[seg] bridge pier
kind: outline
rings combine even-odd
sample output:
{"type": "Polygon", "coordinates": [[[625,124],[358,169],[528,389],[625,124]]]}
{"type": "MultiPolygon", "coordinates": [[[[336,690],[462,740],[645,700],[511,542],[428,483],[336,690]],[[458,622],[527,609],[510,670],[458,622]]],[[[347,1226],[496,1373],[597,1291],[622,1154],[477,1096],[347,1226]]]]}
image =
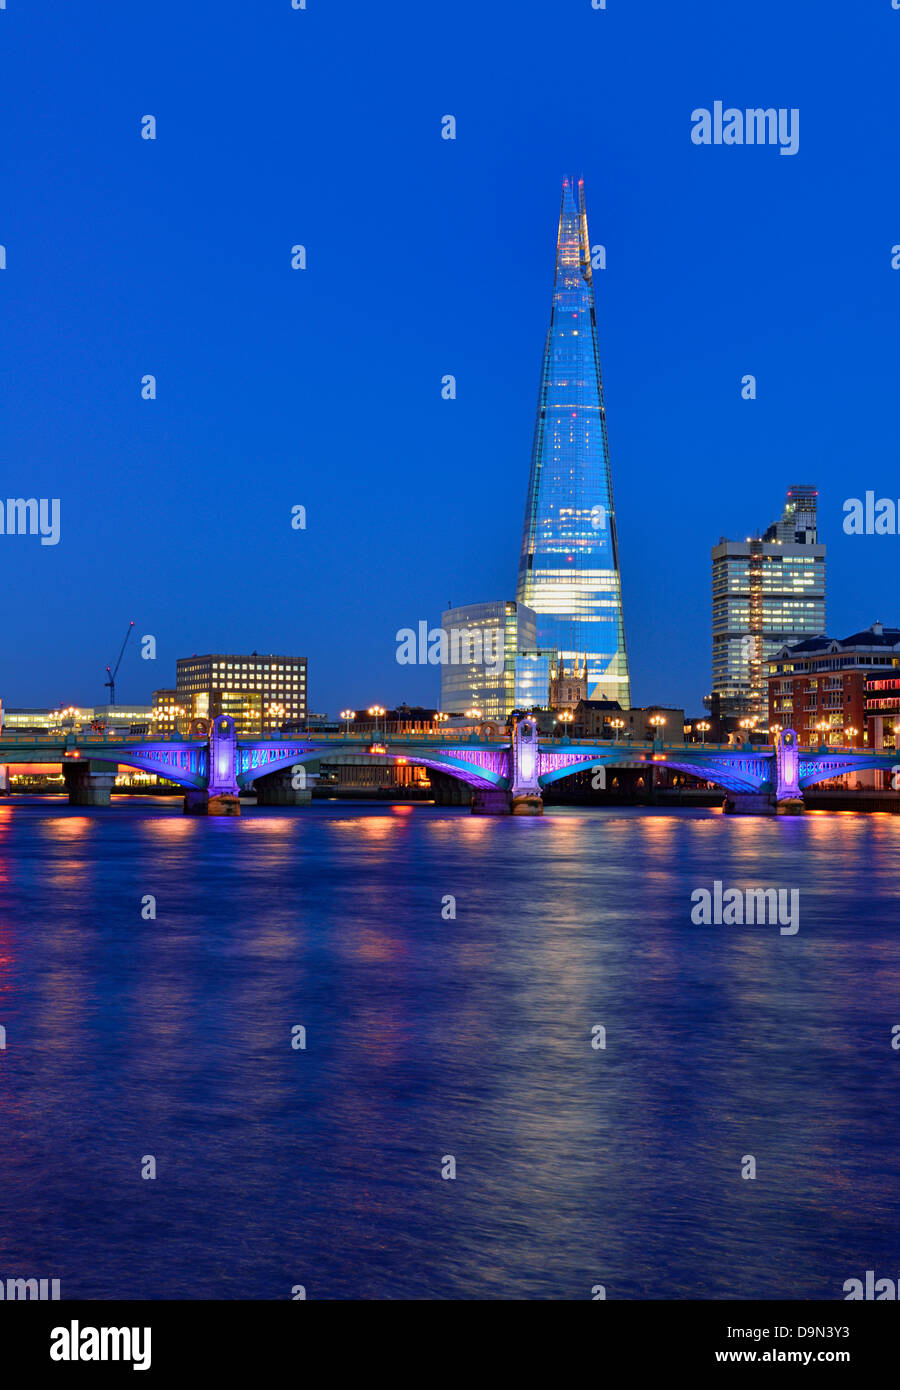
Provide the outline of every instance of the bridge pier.
{"type": "Polygon", "coordinates": [[[254,780],[254,787],[258,805],[279,806],[296,806],[312,804],[312,788],[317,774],[309,773],[305,765],[299,765],[295,768],[288,768],[278,772],[267,774],[254,780]]]}
{"type": "Polygon", "coordinates": [[[774,795],[770,792],[743,792],[727,791],[724,806],[724,812],[728,814],[757,815],[763,815],[767,816],[776,814],[776,803],[774,795]]]}
{"type": "Polygon", "coordinates": [[[209,779],[206,789],[188,789],[184,799],[183,809],[186,814],[217,816],[240,816],[239,786],[236,779],[237,757],[237,739],[235,721],[229,716],[219,716],[211,723],[209,735],[209,779]]]}
{"type": "Polygon", "coordinates": [[[210,796],[206,789],[187,789],[183,801],[183,812],[190,815],[209,816],[241,816],[239,797],[226,792],[210,796]]]}
{"type": "Polygon", "coordinates": [[[771,792],[759,792],[749,793],[728,791],[723,810],[729,814],[760,815],[799,815],[804,813],[805,805],[802,796],[778,798],[771,792]]]}
{"type": "Polygon", "coordinates": [[[805,808],[802,796],[783,796],[777,799],[773,791],[730,791],[725,793],[725,814],[731,816],[803,816],[805,808]]]}
{"type": "Polygon", "coordinates": [[[509,760],[511,789],[510,796],[512,814],[534,816],[543,814],[543,800],[539,777],[539,739],[537,722],[532,717],[517,720],[513,728],[509,760]]]}
{"type": "Polygon", "coordinates": [[[511,794],[505,790],[479,788],[475,787],[472,792],[471,811],[472,815],[480,815],[503,816],[511,814],[513,810],[511,794]]]}
{"type": "Polygon", "coordinates": [[[68,795],[69,804],[73,806],[109,806],[111,802],[111,793],[115,783],[116,768],[105,762],[77,761],[68,761],[63,763],[63,776],[68,795]]]}
{"type": "Polygon", "coordinates": [[[793,728],[782,729],[776,736],[775,743],[777,783],[776,794],[777,814],[782,815],[792,815],[803,814],[805,808],[800,783],[799,739],[793,728]]]}
{"type": "Polygon", "coordinates": [[[473,815],[498,815],[536,816],[543,814],[543,798],[538,794],[530,793],[515,795],[507,790],[497,789],[473,788],[470,809],[473,815]]]}

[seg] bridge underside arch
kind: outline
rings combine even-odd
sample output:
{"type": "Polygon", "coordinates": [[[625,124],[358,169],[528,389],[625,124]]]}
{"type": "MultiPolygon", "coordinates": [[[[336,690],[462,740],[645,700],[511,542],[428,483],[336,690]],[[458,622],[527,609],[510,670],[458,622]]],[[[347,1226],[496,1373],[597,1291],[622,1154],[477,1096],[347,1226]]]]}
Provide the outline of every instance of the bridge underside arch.
{"type": "Polygon", "coordinates": [[[510,788],[508,776],[491,768],[471,763],[465,760],[444,755],[430,758],[422,758],[411,757],[408,761],[424,767],[443,772],[475,788],[503,790],[510,788]]]}
{"type": "Polygon", "coordinates": [[[739,764],[732,768],[714,764],[699,764],[676,756],[630,757],[626,754],[611,755],[605,750],[593,758],[578,758],[569,763],[556,766],[555,761],[563,756],[555,753],[543,756],[552,761],[547,771],[540,774],[539,783],[544,787],[579,772],[589,771],[599,768],[637,770],[646,773],[657,767],[680,771],[703,781],[710,781],[726,790],[741,792],[757,792],[769,782],[770,773],[765,763],[757,769],[749,762],[746,768],[739,764]]]}
{"type": "Polygon", "coordinates": [[[896,759],[891,756],[873,754],[869,757],[863,756],[856,758],[832,759],[807,759],[801,758],[799,784],[801,789],[853,772],[875,770],[890,773],[895,766],[900,766],[900,758],[896,759]]]}
{"type": "MultiPolygon", "coordinates": [[[[121,765],[161,777],[187,789],[204,789],[207,784],[207,746],[205,741],[197,744],[169,747],[163,745],[157,748],[143,750],[122,748],[108,750],[82,749],[79,763],[104,762],[112,766],[121,765]]],[[[76,760],[66,759],[64,765],[75,766],[76,760]]]]}
{"type": "Polygon", "coordinates": [[[313,750],[307,745],[275,748],[243,747],[239,745],[237,755],[236,781],[240,788],[247,789],[259,778],[275,773],[287,771],[296,766],[319,761],[322,755],[319,751],[313,750]]]}
{"type": "Polygon", "coordinates": [[[509,786],[507,777],[486,763],[470,761],[461,756],[446,754],[427,755],[413,752],[374,754],[367,752],[337,751],[327,748],[317,748],[274,760],[268,764],[239,773],[237,778],[239,786],[244,787],[260,776],[315,762],[331,765],[381,766],[391,768],[401,765],[419,766],[443,772],[475,788],[503,790],[509,786]]]}
{"type": "Polygon", "coordinates": [[[659,764],[680,771],[704,781],[710,781],[726,790],[741,792],[758,792],[771,785],[771,773],[768,767],[764,767],[757,772],[748,769],[731,770],[715,765],[709,766],[676,759],[659,764]]]}

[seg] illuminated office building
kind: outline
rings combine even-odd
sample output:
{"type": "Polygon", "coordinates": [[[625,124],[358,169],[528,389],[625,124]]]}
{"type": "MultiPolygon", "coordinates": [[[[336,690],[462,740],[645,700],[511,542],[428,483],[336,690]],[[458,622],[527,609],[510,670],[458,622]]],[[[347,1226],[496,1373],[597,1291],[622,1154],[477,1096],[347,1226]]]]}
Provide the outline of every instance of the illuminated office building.
{"type": "Polygon", "coordinates": [[[825,546],[817,543],[817,493],[812,485],[795,485],[789,488],[782,517],[761,535],[734,542],[722,538],[712,551],[712,690],[719,695],[722,714],[757,717],[764,725],[768,719],[767,662],[782,647],[825,632],[825,546]]]}
{"type": "Polygon", "coordinates": [[[150,706],[124,705],[107,705],[93,707],[67,707],[63,709],[35,708],[4,708],[2,712],[3,728],[10,732],[30,732],[51,734],[61,730],[65,732],[87,732],[113,729],[125,732],[145,733],[149,728],[153,711],[150,706]]]}
{"type": "Polygon", "coordinates": [[[176,664],[176,702],[186,708],[192,718],[214,718],[224,714],[234,717],[238,734],[246,736],[277,731],[285,721],[305,720],[307,709],[307,659],[254,653],[248,655],[216,654],[179,659],[176,664]]]}
{"type": "Polygon", "coordinates": [[[559,225],[553,303],[544,354],[516,597],[538,613],[538,648],[557,651],[565,670],[580,668],[586,655],[589,697],[618,701],[624,709],[631,705],[621,594],[616,526],[592,279],[592,264],[582,180],[564,180],[559,225]]]}
{"type": "MultiPolygon", "coordinates": [[[[520,654],[536,648],[536,615],[529,607],[514,600],[473,604],[446,610],[442,615],[446,659],[441,668],[441,707],[444,712],[462,714],[471,709],[479,710],[483,719],[504,721],[514,708],[521,707],[531,694],[516,686],[520,654]]],[[[542,689],[545,703],[547,684],[538,674],[535,688],[542,689]]]]}

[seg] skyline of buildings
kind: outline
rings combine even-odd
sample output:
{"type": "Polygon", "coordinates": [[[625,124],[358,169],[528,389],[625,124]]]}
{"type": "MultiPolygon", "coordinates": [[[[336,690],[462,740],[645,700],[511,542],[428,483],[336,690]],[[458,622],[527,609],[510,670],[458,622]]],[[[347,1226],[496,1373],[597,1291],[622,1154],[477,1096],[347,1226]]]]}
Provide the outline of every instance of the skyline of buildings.
{"type": "MultiPolygon", "coordinates": [[[[877,749],[900,747],[900,630],[879,623],[840,641],[825,634],[825,546],[818,543],[816,489],[807,483],[791,485],[781,517],[761,534],[741,542],[722,540],[712,548],[714,691],[703,703],[715,701],[714,724],[720,730],[737,727],[739,717],[772,728],[793,724],[802,742],[840,743],[846,734],[877,749]]],[[[176,685],[152,691],[152,704],[43,707],[0,706],[0,723],[9,730],[102,724],[175,733],[195,720],[232,714],[241,735],[273,732],[285,724],[298,729],[309,718],[320,724],[329,716],[308,714],[307,659],[254,652],[196,655],[176,659],[176,685]]],[[[538,647],[538,614],[520,601],[509,599],[445,609],[441,621],[450,660],[441,664],[440,708],[455,716],[475,714],[480,720],[503,723],[514,709],[575,710],[592,702],[587,652],[567,666],[555,649],[538,647]]],[[[601,699],[593,704],[626,711],[630,706],[601,699]]],[[[649,711],[675,707],[653,704],[649,711]]]]}
{"type": "MultiPolygon", "coordinates": [[[[690,151],[677,176],[700,171],[693,204],[669,204],[674,150],[647,149],[656,197],[674,213],[677,254],[656,255],[640,167],[615,139],[576,143],[588,130],[554,110],[540,113],[561,138],[489,180],[467,142],[435,146],[426,242],[417,244],[417,284],[439,245],[439,293],[416,311],[409,279],[386,273],[394,240],[387,233],[354,292],[341,284],[342,320],[333,316],[328,288],[347,234],[311,207],[299,206],[289,229],[283,207],[266,204],[264,239],[254,236],[252,209],[241,209],[249,255],[232,266],[238,285],[258,294],[250,263],[276,268],[278,237],[299,237],[311,255],[307,273],[283,272],[257,307],[266,324],[251,362],[223,312],[190,280],[191,258],[175,253],[165,271],[183,282],[168,323],[156,318],[156,306],[170,300],[168,275],[134,277],[135,317],[122,320],[100,273],[96,314],[81,314],[76,279],[53,287],[69,299],[64,327],[70,355],[86,333],[103,367],[89,393],[53,379],[49,360],[31,361],[42,388],[11,397],[25,491],[64,498],[62,542],[38,551],[26,540],[5,539],[11,586],[21,576],[27,602],[17,607],[13,637],[43,678],[22,678],[11,662],[2,683],[15,703],[101,702],[103,673],[129,616],[158,637],[167,668],[154,685],[174,684],[168,667],[176,652],[262,649],[308,652],[315,664],[320,704],[365,699],[369,689],[353,682],[353,591],[416,526],[428,527],[413,565],[434,545],[434,582],[417,612],[436,621],[445,602],[517,595],[505,560],[519,549],[543,343],[549,319],[551,245],[564,172],[583,173],[590,240],[606,244],[607,269],[592,268],[607,407],[632,701],[669,697],[692,708],[709,688],[708,672],[697,686],[690,665],[709,640],[705,589],[708,549],[721,533],[740,538],[771,509],[741,518],[739,496],[783,491],[781,479],[812,477],[820,483],[820,536],[829,543],[829,588],[836,585],[841,503],[846,491],[889,491],[879,457],[890,437],[881,414],[890,401],[875,362],[853,363],[854,389],[834,391],[830,374],[846,370],[831,338],[841,318],[791,317],[792,338],[764,313],[766,274],[778,285],[772,304],[821,284],[821,266],[799,277],[773,255],[731,277],[732,257],[696,234],[710,222],[696,211],[734,162],[735,185],[808,175],[810,158],[766,162],[764,152],[690,151]],[[89,515],[93,471],[119,480],[104,502],[117,526],[106,609],[92,607],[95,642],[48,589],[98,595],[105,581],[91,560],[89,515]],[[126,540],[140,479],[152,477],[165,496],[183,499],[156,532],[157,557],[149,565],[126,540]],[[219,625],[201,539],[189,535],[188,521],[221,528],[220,541],[243,559],[237,573],[217,575],[235,624],[219,625]],[[217,475],[223,468],[233,488],[257,475],[261,493],[253,535],[227,495],[182,496],[180,479],[217,475]],[[499,559],[490,553],[495,530],[476,543],[466,497],[481,485],[508,522],[499,559]],[[452,160],[464,147],[474,162],[460,168],[455,230],[444,245],[440,194],[452,160]],[[685,622],[682,637],[659,647],[643,615],[670,598],[685,622]],[[864,428],[858,455],[873,472],[849,487],[841,419],[850,431],[864,428]],[[421,330],[428,350],[392,353],[380,332],[393,296],[389,318],[402,340],[421,330]],[[352,422],[340,410],[344,368],[366,392],[352,422]],[[203,338],[220,369],[214,373],[187,325],[207,322],[214,326],[203,338]],[[288,502],[309,506],[308,532],[289,531],[288,502]],[[157,370],[159,400],[138,400],[139,375],[157,370]],[[159,341],[135,342],[128,333],[142,317],[159,331],[159,341]],[[457,373],[458,400],[442,402],[438,384],[446,371],[457,373]],[[418,474],[416,489],[395,487],[390,462],[418,474]],[[742,372],[757,372],[759,399],[740,400],[742,372]],[[290,568],[307,600],[298,605],[280,575],[290,568]],[[44,668],[42,612],[57,635],[44,668]],[[390,390],[402,379],[407,389],[394,426],[390,390]],[[355,322],[366,352],[348,331],[357,298],[369,305],[355,322]],[[657,659],[672,672],[664,692],[652,683],[657,659]],[[690,582],[672,554],[691,545],[690,582]],[[428,443],[427,481],[418,470],[417,443],[428,443]],[[39,400],[58,399],[66,408],[44,416],[39,400]],[[103,356],[101,333],[118,354],[103,356]],[[28,485],[28,457],[39,471],[28,485]]],[[[409,688],[390,666],[391,597],[378,585],[371,605],[362,670],[378,675],[381,701],[436,699],[424,678],[409,688]]],[[[881,348],[877,258],[841,266],[846,309],[866,307],[871,341],[881,348]]],[[[861,556],[883,569],[894,542],[846,538],[841,547],[847,569],[861,556]]],[[[867,623],[879,605],[852,602],[827,617],[839,633],[867,623]]],[[[132,648],[123,663],[121,695],[144,701],[145,671],[132,648]]],[[[3,281],[8,291],[53,299],[32,273],[3,281]]],[[[119,171],[137,193],[145,175],[130,166],[119,171]]],[[[127,282],[131,263],[124,254],[115,275],[127,282]]],[[[896,276],[885,258],[886,292],[896,276]]],[[[30,359],[21,342],[18,372],[30,359]]],[[[89,202],[89,189],[65,189],[89,202]]]]}
{"type": "MultiPolygon", "coordinates": [[[[517,598],[466,604],[443,612],[441,622],[451,659],[441,661],[441,707],[454,712],[477,708],[487,720],[505,719],[514,708],[574,707],[581,700],[613,701],[623,710],[631,707],[616,524],[592,274],[594,254],[604,249],[590,246],[583,179],[564,178],[561,197],[551,314],[544,347],[517,584],[517,598]]],[[[768,660],[797,637],[825,638],[825,545],[818,542],[818,491],[812,484],[792,484],[780,519],[743,541],[721,539],[712,549],[712,692],[703,703],[716,702],[716,716],[769,719],[768,660]]],[[[242,734],[272,731],[285,722],[301,723],[308,716],[307,659],[254,653],[214,654],[177,659],[175,685],[153,691],[152,720],[157,728],[174,728],[179,721],[232,714],[242,734]]]]}

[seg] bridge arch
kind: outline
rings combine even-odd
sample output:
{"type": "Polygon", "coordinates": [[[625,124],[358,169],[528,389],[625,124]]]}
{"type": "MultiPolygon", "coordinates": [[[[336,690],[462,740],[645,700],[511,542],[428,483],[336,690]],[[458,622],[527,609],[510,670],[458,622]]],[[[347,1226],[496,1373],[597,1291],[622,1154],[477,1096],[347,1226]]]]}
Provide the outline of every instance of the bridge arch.
{"type": "Polygon", "coordinates": [[[475,788],[500,790],[508,788],[508,778],[489,764],[488,759],[476,761],[477,753],[467,759],[460,749],[445,753],[426,754],[408,750],[390,749],[383,754],[374,754],[368,751],[347,749],[340,747],[319,746],[273,756],[263,763],[242,767],[237,776],[238,786],[245,788],[258,778],[274,772],[285,771],[298,765],[318,763],[365,766],[376,765],[390,767],[396,766],[401,759],[408,765],[420,766],[443,772],[475,788]]]}
{"type": "Polygon", "coordinates": [[[747,760],[736,763],[733,768],[725,768],[717,764],[705,764],[674,758],[658,764],[684,772],[701,780],[710,781],[726,790],[741,792],[759,792],[772,787],[770,768],[764,765],[757,771],[753,770],[752,763],[757,760],[747,760]]]}
{"type": "Polygon", "coordinates": [[[822,782],[854,772],[873,770],[891,773],[895,767],[900,768],[900,757],[882,754],[872,753],[869,757],[864,754],[844,757],[837,756],[801,757],[799,783],[802,790],[822,782]]]}
{"type": "Polygon", "coordinates": [[[243,744],[239,741],[237,751],[236,781],[240,789],[249,788],[255,780],[270,774],[287,771],[298,765],[319,761],[321,753],[304,744],[285,747],[281,745],[274,746],[243,744]]]}
{"type": "Polygon", "coordinates": [[[598,767],[632,770],[650,771],[654,768],[664,768],[680,771],[704,781],[710,781],[728,791],[745,792],[758,792],[766,786],[771,776],[767,760],[749,757],[719,762],[694,761],[679,754],[636,754],[625,751],[616,753],[604,748],[591,757],[568,754],[563,750],[542,753],[542,766],[547,765],[547,770],[539,776],[540,785],[544,787],[578,772],[590,771],[598,767]],[[573,762],[556,764],[557,760],[572,756],[573,762]]]}
{"type": "MultiPolygon", "coordinates": [[[[205,740],[186,743],[162,743],[148,747],[105,747],[83,746],[78,749],[78,762],[87,763],[98,762],[126,766],[158,776],[187,789],[204,789],[207,783],[208,746],[205,740]]],[[[64,765],[73,766],[76,760],[63,758],[64,765]]]]}

